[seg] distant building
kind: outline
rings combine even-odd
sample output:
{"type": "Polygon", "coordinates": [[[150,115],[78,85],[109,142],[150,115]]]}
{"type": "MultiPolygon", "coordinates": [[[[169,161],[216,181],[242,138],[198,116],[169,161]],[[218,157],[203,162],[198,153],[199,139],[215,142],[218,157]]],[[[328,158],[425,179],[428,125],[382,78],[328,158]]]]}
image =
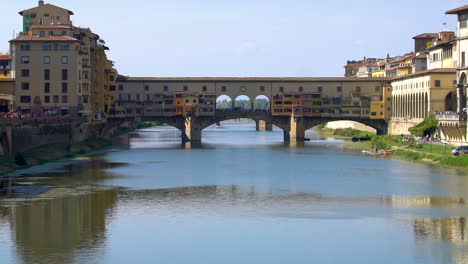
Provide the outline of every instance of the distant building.
{"type": "Polygon", "coordinates": [[[414,52],[416,53],[424,51],[432,45],[433,40],[439,37],[439,34],[437,33],[423,33],[413,37],[414,41],[414,52]]]}
{"type": "MultiPolygon", "coordinates": [[[[357,76],[359,72],[359,69],[364,66],[373,64],[377,63],[377,62],[382,59],[374,58],[364,58],[363,60],[355,61],[347,61],[347,64],[344,66],[345,70],[345,77],[348,77],[357,76]]],[[[363,72],[365,71],[366,73],[369,69],[367,68],[362,70],[362,74],[367,74],[363,72]]],[[[370,76],[365,76],[368,77],[370,76]]]]}
{"type": "Polygon", "coordinates": [[[16,111],[28,113],[49,113],[65,115],[90,114],[94,120],[99,120],[106,115],[111,108],[107,101],[107,108],[105,99],[109,92],[109,74],[113,73],[114,83],[117,76],[113,69],[109,69],[105,52],[108,49],[98,35],[87,28],[81,28],[73,26],[70,17],[74,13],[66,9],[39,1],[39,6],[19,12],[23,17],[23,32],[16,38],[10,41],[12,53],[12,65],[16,71],[15,92],[15,101],[16,111]]]}
{"type": "Polygon", "coordinates": [[[10,54],[6,53],[0,53],[0,79],[10,79],[14,76],[12,76],[11,67],[11,58],[10,54]]]}

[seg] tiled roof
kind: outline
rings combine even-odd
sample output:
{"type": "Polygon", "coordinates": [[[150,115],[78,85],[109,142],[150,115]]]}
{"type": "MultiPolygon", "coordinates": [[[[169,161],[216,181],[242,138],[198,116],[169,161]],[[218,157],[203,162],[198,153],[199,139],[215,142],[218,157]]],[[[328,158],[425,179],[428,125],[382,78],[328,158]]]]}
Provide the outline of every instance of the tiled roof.
{"type": "Polygon", "coordinates": [[[71,29],[71,26],[57,25],[49,25],[45,26],[37,25],[33,25],[32,24],[31,29],[71,29]]]}
{"type": "Polygon", "coordinates": [[[468,5],[464,5],[466,6],[459,7],[451,10],[446,11],[445,14],[457,14],[464,11],[468,11],[468,5]]]}
{"type": "Polygon", "coordinates": [[[0,55],[0,60],[11,60],[11,56],[9,55],[0,55]]]}
{"type": "MultiPolygon", "coordinates": [[[[44,4],[43,6],[47,6],[59,9],[66,10],[70,15],[74,15],[75,14],[71,11],[57,6],[50,4],[44,4]]],[[[30,9],[24,10],[18,13],[22,16],[25,11],[30,11],[34,10],[38,8],[41,8],[42,6],[38,6],[40,7],[35,7],[30,9]]]]}
{"type": "Polygon", "coordinates": [[[21,36],[17,38],[12,40],[13,41],[80,41],[77,39],[72,37],[66,36],[53,36],[39,37],[39,35],[24,35],[26,36],[21,36]]]}
{"type": "Polygon", "coordinates": [[[119,76],[117,81],[136,82],[152,82],[150,81],[159,82],[226,82],[331,82],[354,81],[358,82],[377,81],[385,81],[389,78],[368,78],[346,77],[133,77],[119,76]]]}
{"type": "Polygon", "coordinates": [[[397,80],[415,76],[428,74],[431,73],[451,73],[456,74],[456,69],[452,68],[440,68],[438,69],[434,69],[423,71],[418,72],[406,75],[390,78],[392,79],[389,79],[393,81],[397,80]]]}
{"type": "Polygon", "coordinates": [[[437,33],[424,33],[419,35],[418,35],[414,37],[413,38],[413,39],[417,39],[422,38],[422,39],[429,38],[438,38],[439,36],[439,34],[437,33]]]}
{"type": "Polygon", "coordinates": [[[448,40],[444,41],[437,41],[437,45],[431,46],[433,47],[428,48],[428,50],[431,50],[442,47],[443,46],[445,46],[450,43],[455,42],[455,40],[448,40]]]}

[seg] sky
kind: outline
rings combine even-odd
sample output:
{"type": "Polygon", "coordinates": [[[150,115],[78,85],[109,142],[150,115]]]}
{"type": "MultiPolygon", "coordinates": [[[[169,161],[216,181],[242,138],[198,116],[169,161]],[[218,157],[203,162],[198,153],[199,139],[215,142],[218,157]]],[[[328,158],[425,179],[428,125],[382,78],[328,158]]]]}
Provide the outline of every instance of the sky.
{"type": "MultiPolygon", "coordinates": [[[[444,14],[447,10],[468,4],[468,1],[454,0],[319,0],[118,0],[48,0],[44,1],[70,10],[75,14],[72,18],[74,25],[89,28],[103,39],[109,47],[108,58],[113,60],[120,74],[129,76],[150,77],[328,77],[343,76],[346,60],[358,60],[364,57],[383,57],[401,55],[413,51],[414,46],[412,37],[421,33],[442,31],[446,22],[449,30],[456,31],[456,16],[444,14]]],[[[0,0],[1,15],[0,40],[0,51],[8,51],[13,34],[21,31],[22,21],[19,11],[37,6],[37,0],[0,0]]]]}

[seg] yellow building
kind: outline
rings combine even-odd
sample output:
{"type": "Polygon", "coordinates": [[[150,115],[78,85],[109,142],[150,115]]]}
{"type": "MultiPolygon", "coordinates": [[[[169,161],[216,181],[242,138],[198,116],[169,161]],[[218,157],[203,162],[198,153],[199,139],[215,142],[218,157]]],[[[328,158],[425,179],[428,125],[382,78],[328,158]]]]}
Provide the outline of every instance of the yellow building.
{"type": "Polygon", "coordinates": [[[10,112],[13,110],[14,102],[14,83],[15,83],[14,79],[12,79],[0,78],[0,112],[3,113],[10,112]]]}

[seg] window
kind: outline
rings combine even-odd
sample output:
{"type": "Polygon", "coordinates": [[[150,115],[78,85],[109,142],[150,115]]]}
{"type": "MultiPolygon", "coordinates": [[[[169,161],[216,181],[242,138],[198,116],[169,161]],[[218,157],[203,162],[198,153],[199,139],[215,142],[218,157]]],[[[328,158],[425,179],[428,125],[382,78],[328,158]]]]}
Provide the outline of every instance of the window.
{"type": "Polygon", "coordinates": [[[169,89],[168,86],[164,86],[163,88],[166,93],[169,89]]]}
{"type": "Polygon", "coordinates": [[[44,83],[44,93],[50,93],[50,83],[46,82],[48,83],[44,83]]]}
{"type": "Polygon", "coordinates": [[[29,83],[28,82],[24,82],[21,84],[22,90],[29,90],[29,83]]]}
{"type": "Polygon", "coordinates": [[[44,102],[46,103],[50,103],[50,96],[44,96],[44,102]]]}
{"type": "Polygon", "coordinates": [[[264,86],[260,86],[260,90],[261,92],[265,91],[265,87],[264,86]]]}
{"type": "Polygon", "coordinates": [[[188,91],[188,86],[184,86],[183,89],[184,91],[188,91]]]}
{"type": "Polygon", "coordinates": [[[68,103],[68,96],[62,96],[62,103],[65,103],[63,104],[68,103]]]}
{"type": "Polygon", "coordinates": [[[68,93],[68,83],[62,83],[62,93],[68,93]]]}
{"type": "Polygon", "coordinates": [[[337,92],[342,92],[342,87],[340,86],[336,88],[337,90],[337,92]]]}
{"type": "Polygon", "coordinates": [[[28,44],[21,44],[20,49],[20,50],[25,51],[29,51],[30,49],[30,45],[28,44]]]}
{"type": "Polygon", "coordinates": [[[299,87],[298,90],[299,92],[303,92],[303,87],[299,87]]]}
{"type": "Polygon", "coordinates": [[[111,82],[115,81],[115,76],[114,75],[110,75],[109,79],[111,82]]]}
{"type": "Polygon", "coordinates": [[[460,24],[460,28],[464,28],[468,27],[468,14],[463,14],[465,15],[461,15],[459,16],[460,24]]]}
{"type": "Polygon", "coordinates": [[[284,92],[284,87],[279,87],[279,92],[284,92]]]}
{"type": "Polygon", "coordinates": [[[39,36],[40,37],[45,37],[45,32],[44,31],[40,31],[39,36]]]}
{"type": "Polygon", "coordinates": [[[23,103],[30,103],[31,101],[31,97],[29,96],[20,96],[20,102],[23,103]]]}
{"type": "Polygon", "coordinates": [[[207,86],[203,86],[202,89],[202,91],[207,91],[207,86]]]}
{"type": "Polygon", "coordinates": [[[465,52],[462,52],[461,59],[461,67],[465,67],[465,63],[466,61],[465,58],[466,60],[465,52]]]}
{"type": "Polygon", "coordinates": [[[149,85],[145,85],[144,88],[145,91],[148,91],[149,89],[149,85]]]}
{"type": "Polygon", "coordinates": [[[68,56],[62,56],[62,64],[68,64],[68,56]]]}
{"type": "Polygon", "coordinates": [[[146,101],[150,101],[150,95],[148,93],[146,96],[146,101]]]}
{"type": "Polygon", "coordinates": [[[227,89],[227,87],[226,86],[222,86],[222,91],[226,91],[227,89]]]}
{"type": "Polygon", "coordinates": [[[53,36],[54,34],[54,32],[53,31],[49,31],[49,36],[53,36]]]}
{"type": "Polygon", "coordinates": [[[317,91],[318,89],[318,92],[323,92],[323,87],[318,87],[317,91]]]}
{"type": "Polygon", "coordinates": [[[140,94],[137,94],[136,96],[136,100],[139,101],[140,101],[140,94]]]}
{"type": "Polygon", "coordinates": [[[29,56],[22,56],[21,59],[21,63],[24,64],[29,64],[30,60],[29,61],[29,56]]]}
{"type": "Polygon", "coordinates": [[[357,86],[356,88],[356,92],[361,92],[361,87],[357,86]]]}
{"type": "Polygon", "coordinates": [[[30,71],[28,69],[25,69],[21,70],[21,76],[24,77],[29,77],[30,75],[30,71]]]}
{"type": "Polygon", "coordinates": [[[123,91],[124,89],[123,85],[119,85],[119,91],[123,91]]]}
{"type": "Polygon", "coordinates": [[[68,70],[67,69],[63,69],[62,72],[62,80],[68,80],[68,70]]]}
{"type": "Polygon", "coordinates": [[[439,80],[435,80],[435,87],[441,87],[441,81],[439,80]]]}
{"type": "Polygon", "coordinates": [[[68,35],[67,34],[67,32],[66,31],[62,31],[61,35],[64,36],[68,35]]]}
{"type": "Polygon", "coordinates": [[[44,80],[50,80],[50,71],[51,70],[48,69],[44,70],[44,80]]]}
{"type": "Polygon", "coordinates": [[[115,85],[111,85],[110,87],[109,85],[109,91],[116,91],[116,86],[115,85]]]}
{"type": "Polygon", "coordinates": [[[55,95],[53,97],[53,103],[59,103],[59,96],[55,95]]]}
{"type": "Polygon", "coordinates": [[[380,90],[380,86],[376,86],[375,88],[375,92],[379,92],[380,90]]]}
{"type": "Polygon", "coordinates": [[[45,56],[44,59],[44,64],[50,64],[50,56],[45,56]]]}

